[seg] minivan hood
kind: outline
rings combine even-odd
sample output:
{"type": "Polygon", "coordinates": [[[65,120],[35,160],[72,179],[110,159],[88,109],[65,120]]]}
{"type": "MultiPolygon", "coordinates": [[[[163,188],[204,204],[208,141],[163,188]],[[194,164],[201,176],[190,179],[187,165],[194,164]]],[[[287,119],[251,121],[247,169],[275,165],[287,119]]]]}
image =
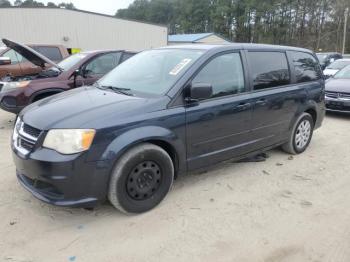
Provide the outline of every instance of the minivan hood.
{"type": "Polygon", "coordinates": [[[350,93],[350,79],[336,79],[332,78],[327,81],[326,80],[325,90],[331,92],[350,93]]]}
{"type": "Polygon", "coordinates": [[[143,113],[160,108],[160,103],[156,102],[160,99],[148,98],[144,98],[120,94],[109,90],[101,90],[94,86],[78,88],[55,95],[39,101],[28,106],[20,113],[20,116],[26,124],[41,130],[49,130],[55,128],[101,128],[101,125],[116,125],[112,121],[117,121],[116,123],[134,116],[139,116],[143,113]],[[154,106],[149,106],[153,102],[154,106]],[[108,117],[108,121],[104,121],[108,117]]]}
{"type": "Polygon", "coordinates": [[[23,45],[7,39],[2,39],[2,41],[8,48],[12,49],[24,57],[29,61],[35,65],[42,67],[43,69],[45,68],[45,64],[48,64],[54,67],[55,67],[61,71],[63,71],[63,69],[61,68],[55,63],[48,58],[37,52],[31,48],[25,45],[23,45]]]}

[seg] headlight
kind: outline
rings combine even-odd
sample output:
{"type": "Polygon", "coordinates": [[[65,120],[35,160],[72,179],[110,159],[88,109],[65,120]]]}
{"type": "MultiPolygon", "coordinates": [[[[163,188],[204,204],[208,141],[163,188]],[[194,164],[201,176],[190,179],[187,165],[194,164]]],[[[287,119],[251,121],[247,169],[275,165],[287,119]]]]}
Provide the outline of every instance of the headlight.
{"type": "Polygon", "coordinates": [[[63,154],[73,154],[85,151],[89,149],[91,145],[95,135],[95,130],[91,129],[54,129],[49,131],[43,143],[43,147],[51,149],[63,154]]]}
{"type": "Polygon", "coordinates": [[[31,81],[22,81],[20,82],[5,82],[3,83],[2,92],[10,91],[18,88],[22,88],[28,86],[31,81]]]}

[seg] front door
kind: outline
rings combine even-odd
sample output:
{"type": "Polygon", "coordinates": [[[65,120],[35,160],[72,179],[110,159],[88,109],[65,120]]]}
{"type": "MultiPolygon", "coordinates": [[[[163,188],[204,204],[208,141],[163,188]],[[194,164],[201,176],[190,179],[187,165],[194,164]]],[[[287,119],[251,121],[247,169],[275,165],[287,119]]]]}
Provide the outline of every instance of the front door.
{"type": "Polygon", "coordinates": [[[85,65],[83,67],[83,77],[78,77],[77,80],[77,86],[86,85],[91,85],[93,84],[103,76],[115,68],[118,64],[120,59],[121,53],[122,52],[109,52],[111,53],[102,54],[91,60],[85,65]]]}
{"type": "Polygon", "coordinates": [[[248,152],[250,143],[249,138],[250,127],[252,114],[251,109],[251,99],[250,94],[246,93],[246,87],[241,56],[238,52],[222,54],[211,59],[200,71],[193,79],[191,83],[200,83],[211,84],[213,88],[213,94],[210,99],[199,101],[199,103],[186,108],[186,123],[187,153],[188,169],[192,170],[240,155],[248,152]]]}

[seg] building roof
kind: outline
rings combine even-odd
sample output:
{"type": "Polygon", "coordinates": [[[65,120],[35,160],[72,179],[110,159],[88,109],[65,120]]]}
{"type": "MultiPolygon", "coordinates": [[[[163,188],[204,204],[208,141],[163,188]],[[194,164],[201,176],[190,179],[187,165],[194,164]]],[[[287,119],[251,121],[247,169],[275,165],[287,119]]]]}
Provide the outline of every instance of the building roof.
{"type": "Polygon", "coordinates": [[[200,40],[204,38],[208,37],[212,35],[216,35],[213,33],[200,33],[196,34],[185,34],[169,35],[168,37],[168,41],[171,42],[192,42],[192,43],[200,40]]]}

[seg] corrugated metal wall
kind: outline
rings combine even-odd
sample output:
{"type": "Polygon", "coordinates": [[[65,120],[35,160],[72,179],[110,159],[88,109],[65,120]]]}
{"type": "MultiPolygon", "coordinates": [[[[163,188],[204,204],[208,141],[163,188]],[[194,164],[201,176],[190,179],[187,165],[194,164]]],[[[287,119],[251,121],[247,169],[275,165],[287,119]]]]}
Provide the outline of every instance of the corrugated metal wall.
{"type": "Polygon", "coordinates": [[[62,9],[36,8],[0,8],[0,37],[8,38],[26,44],[62,44],[69,48],[80,48],[83,50],[108,49],[125,49],[138,51],[167,45],[167,28],[164,26],[160,26],[114,18],[101,15],[77,11],[62,9]],[[70,40],[64,41],[65,37],[70,40]]]}

